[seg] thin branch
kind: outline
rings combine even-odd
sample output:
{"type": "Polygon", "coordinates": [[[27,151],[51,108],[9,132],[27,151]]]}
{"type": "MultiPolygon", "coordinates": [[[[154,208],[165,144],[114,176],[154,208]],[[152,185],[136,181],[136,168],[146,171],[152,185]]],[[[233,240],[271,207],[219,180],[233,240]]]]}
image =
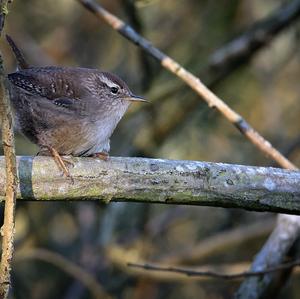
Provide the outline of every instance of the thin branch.
{"type": "Polygon", "coordinates": [[[141,48],[160,62],[162,66],[177,76],[193,89],[196,93],[200,95],[202,99],[206,101],[209,107],[217,109],[222,115],[239,129],[241,133],[245,135],[255,146],[278,163],[282,167],[290,169],[297,169],[297,167],[287,159],[256,131],[236,112],[210,90],[195,76],[184,68],[174,60],[155,47],[147,40],[137,33],[134,29],[117,17],[92,0],[77,0],[86,8],[99,18],[102,19],[118,32],[141,48]]]}
{"type": "Polygon", "coordinates": [[[18,263],[23,261],[27,261],[29,259],[35,259],[43,261],[51,264],[55,266],[76,279],[82,283],[90,292],[94,299],[111,299],[112,297],[106,293],[102,286],[101,286],[93,275],[84,270],[79,266],[68,260],[60,254],[44,249],[30,249],[23,252],[17,253],[14,259],[14,263],[18,263]]]}
{"type": "MultiPolygon", "coordinates": [[[[250,210],[300,214],[300,172],[273,168],[255,167],[215,163],[138,158],[118,158],[112,157],[107,161],[103,161],[93,158],[72,158],[73,167],[69,170],[74,180],[74,185],[69,180],[63,177],[50,157],[18,157],[18,165],[20,185],[17,197],[24,200],[81,200],[90,199],[104,202],[119,201],[194,205],[244,208],[250,210]]],[[[5,179],[0,176],[0,197],[4,196],[5,179]]],[[[0,171],[4,170],[4,160],[0,158],[0,171]]]]}
{"type": "MultiPolygon", "coordinates": [[[[13,254],[14,246],[15,218],[16,191],[17,187],[17,179],[16,160],[14,144],[14,135],[12,121],[12,116],[9,101],[9,93],[5,85],[6,78],[4,73],[3,66],[2,56],[0,52],[0,108],[2,132],[2,137],[5,159],[5,167],[1,171],[2,174],[6,172],[5,189],[5,199],[4,222],[3,226],[1,229],[1,233],[3,237],[2,244],[2,252],[0,270],[0,298],[7,298],[8,296],[10,285],[10,280],[11,262],[13,254]]],[[[0,3],[0,35],[1,35],[4,24],[5,17],[8,12],[7,4],[12,1],[2,0],[0,3]]]]}
{"type": "Polygon", "coordinates": [[[239,273],[231,274],[224,274],[216,272],[210,271],[202,271],[191,269],[179,267],[166,266],[162,266],[151,264],[127,263],[127,266],[130,267],[143,269],[149,271],[156,271],[169,272],[181,274],[186,275],[191,277],[194,276],[202,276],[220,279],[230,280],[243,278],[247,277],[251,277],[255,276],[255,277],[264,275],[268,273],[278,272],[279,271],[294,268],[292,267],[300,266],[300,259],[294,261],[285,263],[275,267],[271,267],[262,271],[247,271],[239,273]]]}
{"type": "MultiPolygon", "coordinates": [[[[215,277],[202,275],[203,273],[216,273],[220,275],[229,277],[236,274],[249,272],[245,269],[249,269],[250,263],[246,262],[230,263],[206,264],[199,266],[191,266],[187,267],[171,266],[173,268],[177,268],[193,272],[202,273],[201,275],[193,275],[189,276],[179,272],[173,271],[174,272],[164,271],[144,271],[143,267],[128,267],[128,264],[133,264],[144,265],[149,263],[141,262],[137,263],[128,261],[145,261],[139,249],[134,247],[133,248],[123,247],[115,244],[108,247],[106,251],[106,256],[113,266],[117,268],[131,276],[142,278],[141,277],[161,282],[164,281],[169,281],[200,280],[215,279],[215,277]]],[[[294,269],[294,274],[299,275],[300,273],[300,268],[298,267],[294,269]]],[[[150,265],[161,267],[162,263],[155,263],[150,265]]],[[[238,279],[242,279],[245,277],[243,276],[235,278],[238,279]]],[[[164,268],[170,268],[168,267],[162,267],[164,268]]],[[[261,279],[261,276],[257,277],[261,279]]]]}

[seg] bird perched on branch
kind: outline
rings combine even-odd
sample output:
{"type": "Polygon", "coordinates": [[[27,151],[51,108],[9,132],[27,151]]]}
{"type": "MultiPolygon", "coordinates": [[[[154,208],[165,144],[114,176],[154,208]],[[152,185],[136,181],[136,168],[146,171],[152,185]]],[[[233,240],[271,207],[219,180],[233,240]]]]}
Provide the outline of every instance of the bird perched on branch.
{"type": "Polygon", "coordinates": [[[49,66],[45,67],[32,67],[27,64],[22,54],[12,39],[7,35],[7,40],[17,59],[19,70],[7,76],[10,83],[10,90],[11,102],[14,114],[15,127],[30,140],[39,146],[41,155],[51,155],[67,177],[71,175],[60,155],[85,156],[96,156],[107,161],[110,148],[110,138],[114,130],[129,106],[131,102],[145,102],[144,98],[134,95],[124,81],[112,73],[86,68],[49,66]]]}

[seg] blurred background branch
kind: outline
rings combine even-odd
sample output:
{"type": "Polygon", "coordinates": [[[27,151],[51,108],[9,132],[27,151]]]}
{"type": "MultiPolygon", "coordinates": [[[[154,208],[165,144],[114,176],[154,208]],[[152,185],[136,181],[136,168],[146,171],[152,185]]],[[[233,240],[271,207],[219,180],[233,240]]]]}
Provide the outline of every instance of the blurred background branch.
{"type": "Polygon", "coordinates": [[[102,287],[93,276],[93,275],[86,272],[79,266],[69,261],[65,258],[59,254],[43,249],[36,249],[32,250],[27,250],[17,253],[13,263],[16,264],[26,261],[30,259],[36,259],[53,265],[59,268],[63,271],[77,279],[79,281],[83,283],[85,287],[89,290],[93,298],[98,299],[109,299],[113,298],[105,292],[102,287]]]}
{"type": "Polygon", "coordinates": [[[224,280],[238,279],[248,277],[258,277],[263,275],[267,273],[271,273],[296,267],[300,265],[300,260],[297,260],[285,263],[272,268],[269,268],[265,270],[252,272],[250,271],[246,271],[238,273],[228,274],[207,270],[199,270],[191,269],[180,267],[176,267],[157,265],[147,263],[143,264],[139,263],[128,263],[127,266],[129,267],[142,269],[146,271],[152,271],[165,272],[176,273],[184,275],[191,277],[197,276],[201,276],[208,277],[216,279],[226,279],[224,280]]]}

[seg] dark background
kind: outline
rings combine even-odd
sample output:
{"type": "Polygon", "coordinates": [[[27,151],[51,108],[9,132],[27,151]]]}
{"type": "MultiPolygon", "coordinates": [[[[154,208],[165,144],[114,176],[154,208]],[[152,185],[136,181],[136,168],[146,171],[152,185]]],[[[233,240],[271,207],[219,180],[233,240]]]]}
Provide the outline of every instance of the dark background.
{"type": "MultiPolygon", "coordinates": [[[[225,267],[217,270],[244,271],[270,232],[275,215],[218,208],[152,205],[123,203],[106,206],[93,202],[60,202],[26,203],[18,202],[16,228],[16,255],[13,266],[13,288],[11,298],[49,299],[54,298],[73,299],[96,298],[76,278],[68,274],[67,266],[59,259],[55,261],[36,249],[42,248],[64,257],[68,261],[94,277],[102,288],[114,298],[134,299],[183,298],[230,298],[240,282],[189,278],[159,273],[150,277],[150,273],[138,272],[125,266],[127,261],[147,261],[170,265],[177,259],[178,264],[197,266],[204,265],[225,267]],[[212,238],[219,236],[220,244],[215,240],[211,249],[204,250],[212,238]],[[236,229],[237,237],[231,240],[227,237],[236,229]]],[[[123,78],[134,92],[147,98],[153,104],[147,105],[139,104],[133,105],[114,133],[111,146],[111,155],[151,157],[186,160],[195,160],[266,166],[276,165],[265,157],[216,111],[212,110],[178,79],[161,68],[159,64],[96,18],[74,0],[17,0],[11,5],[5,28],[23,51],[29,63],[33,65],[57,65],[91,67],[114,72],[123,78]]],[[[299,105],[300,89],[299,23],[296,19],[290,27],[279,34],[252,57],[220,69],[212,68],[212,56],[214,52],[283,5],[293,1],[265,0],[168,0],[138,1],[104,0],[99,2],[110,11],[124,19],[162,50],[196,74],[275,146],[284,153],[296,164],[300,165],[299,105]]],[[[279,298],[298,298],[300,291],[297,271],[279,298]]],[[[16,135],[17,155],[35,155],[37,150],[36,146],[16,135]]],[[[7,45],[3,40],[1,45],[7,72],[15,71],[15,61],[7,45]]]]}

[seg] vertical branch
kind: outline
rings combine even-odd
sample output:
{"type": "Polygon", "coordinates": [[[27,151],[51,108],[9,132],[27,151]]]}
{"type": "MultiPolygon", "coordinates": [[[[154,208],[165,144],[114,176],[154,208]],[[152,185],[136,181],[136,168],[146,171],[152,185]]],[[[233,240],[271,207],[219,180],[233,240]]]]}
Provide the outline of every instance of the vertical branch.
{"type": "MultiPolygon", "coordinates": [[[[7,298],[10,285],[10,277],[11,263],[13,251],[13,247],[15,224],[15,215],[16,195],[17,179],[16,160],[14,144],[14,135],[13,131],[12,118],[9,101],[9,93],[5,83],[5,76],[3,66],[2,54],[0,52],[0,108],[1,118],[2,136],[3,146],[6,164],[6,192],[5,199],[4,222],[1,232],[3,237],[2,242],[2,252],[0,270],[0,299],[7,298]]],[[[8,12],[7,4],[13,2],[8,0],[0,0],[0,34],[2,33],[5,17],[8,12]]]]}

